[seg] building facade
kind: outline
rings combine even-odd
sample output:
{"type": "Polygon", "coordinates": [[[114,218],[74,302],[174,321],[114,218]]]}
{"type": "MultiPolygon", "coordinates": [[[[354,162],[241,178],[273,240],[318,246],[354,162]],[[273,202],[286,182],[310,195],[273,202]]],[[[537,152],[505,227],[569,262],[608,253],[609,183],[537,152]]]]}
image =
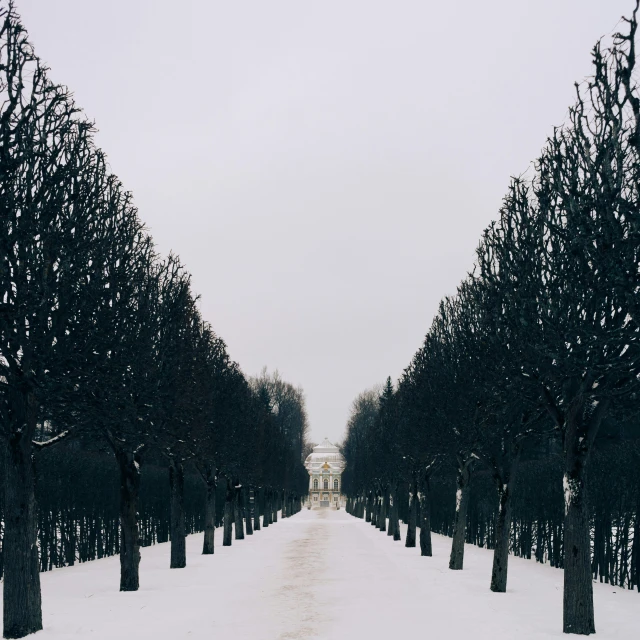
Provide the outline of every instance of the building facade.
{"type": "Polygon", "coordinates": [[[312,453],[305,459],[305,466],[309,473],[309,499],[311,507],[336,507],[340,504],[341,492],[341,474],[345,467],[345,460],[338,448],[331,444],[326,437],[321,444],[314,447],[312,453]]]}

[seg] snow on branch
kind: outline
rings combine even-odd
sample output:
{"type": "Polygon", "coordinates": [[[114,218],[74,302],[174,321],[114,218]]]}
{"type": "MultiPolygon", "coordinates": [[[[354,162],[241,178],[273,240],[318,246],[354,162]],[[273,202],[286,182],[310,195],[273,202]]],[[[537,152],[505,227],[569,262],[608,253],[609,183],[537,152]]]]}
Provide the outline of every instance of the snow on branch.
{"type": "Polygon", "coordinates": [[[40,449],[56,444],[65,438],[69,433],[68,429],[59,434],[54,437],[44,441],[32,441],[33,445],[40,449]]]}

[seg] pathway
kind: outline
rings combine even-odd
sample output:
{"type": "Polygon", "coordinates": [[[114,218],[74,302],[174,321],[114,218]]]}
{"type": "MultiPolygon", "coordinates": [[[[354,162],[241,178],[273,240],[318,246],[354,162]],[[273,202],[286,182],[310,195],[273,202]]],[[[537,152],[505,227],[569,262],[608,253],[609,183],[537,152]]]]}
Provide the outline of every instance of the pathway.
{"type": "MultiPolygon", "coordinates": [[[[434,558],[420,558],[419,549],[408,549],[363,521],[350,516],[343,511],[304,510],[292,518],[286,519],[226,548],[217,546],[215,556],[200,556],[202,534],[188,538],[188,567],[181,570],[170,570],[168,544],[142,549],[141,590],[135,593],[118,593],[118,558],[110,558],[52,572],[42,575],[45,631],[34,637],[43,639],[70,639],[175,640],[182,638],[253,640],[287,640],[302,639],[343,640],[409,638],[496,640],[561,638],[562,572],[530,561],[511,557],[509,587],[507,594],[493,594],[488,590],[492,553],[468,545],[464,572],[451,572],[447,567],[450,539],[434,535],[434,558]]],[[[624,639],[634,637],[640,627],[640,602],[638,594],[599,584],[595,586],[597,639],[624,639]]],[[[221,532],[216,531],[216,543],[221,542],[221,532]]]]}

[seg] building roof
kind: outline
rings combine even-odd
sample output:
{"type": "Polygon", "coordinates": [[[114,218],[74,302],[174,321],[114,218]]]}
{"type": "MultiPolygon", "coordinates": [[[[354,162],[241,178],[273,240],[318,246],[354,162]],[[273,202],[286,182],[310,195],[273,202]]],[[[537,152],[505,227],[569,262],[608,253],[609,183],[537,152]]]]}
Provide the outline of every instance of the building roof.
{"type": "Polygon", "coordinates": [[[330,470],[336,472],[341,472],[345,466],[345,460],[338,448],[325,438],[322,443],[314,447],[312,453],[308,455],[305,461],[305,466],[310,473],[319,472],[324,468],[326,469],[325,464],[327,464],[330,470]]]}

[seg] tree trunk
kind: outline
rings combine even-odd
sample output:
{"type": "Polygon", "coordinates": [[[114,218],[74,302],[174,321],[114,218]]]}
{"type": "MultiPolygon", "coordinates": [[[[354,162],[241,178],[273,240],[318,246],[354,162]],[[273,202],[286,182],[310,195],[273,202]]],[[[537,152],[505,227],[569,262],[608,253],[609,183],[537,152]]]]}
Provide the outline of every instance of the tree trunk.
{"type": "Polygon", "coordinates": [[[453,570],[463,570],[466,518],[468,503],[470,472],[467,463],[458,469],[457,479],[456,506],[452,545],[450,559],[449,568],[453,570]]]}
{"type": "Polygon", "coordinates": [[[206,470],[206,492],[205,507],[204,530],[203,554],[206,555],[214,554],[215,521],[216,513],[216,474],[212,467],[208,466],[206,470]]]}
{"type": "Polygon", "coordinates": [[[640,495],[638,498],[634,522],[634,528],[631,558],[630,577],[630,588],[636,587],[639,593],[640,591],[640,495]]]}
{"type": "Polygon", "coordinates": [[[394,510],[396,502],[396,497],[395,492],[392,485],[390,485],[388,493],[388,502],[387,511],[388,519],[387,536],[393,536],[395,528],[394,515],[394,510]]]}
{"type": "Polygon", "coordinates": [[[390,502],[389,515],[389,524],[388,535],[393,537],[394,542],[401,540],[399,520],[399,497],[398,482],[394,481],[390,486],[390,491],[389,498],[390,502]]]}
{"type": "Polygon", "coordinates": [[[260,501],[259,503],[260,490],[258,489],[254,494],[255,498],[254,505],[254,511],[253,515],[254,519],[254,524],[253,531],[259,531],[261,527],[260,526],[260,511],[259,507],[260,501]]]}
{"type": "Polygon", "coordinates": [[[373,500],[373,509],[371,513],[371,525],[378,529],[378,522],[380,519],[380,509],[381,501],[380,496],[374,493],[373,500]]]}
{"type": "Polygon", "coordinates": [[[537,531],[536,550],[535,557],[537,562],[542,563],[544,562],[544,550],[545,538],[544,533],[545,533],[543,521],[539,518],[537,522],[537,531]]]}
{"type": "Polygon", "coordinates": [[[244,494],[242,486],[238,484],[235,488],[234,510],[235,528],[235,540],[244,540],[244,494]]]}
{"type": "MultiPolygon", "coordinates": [[[[511,516],[512,494],[515,483],[515,477],[520,455],[520,448],[513,444],[510,456],[505,457],[506,466],[501,474],[498,467],[494,467],[494,478],[498,492],[499,502],[495,528],[495,542],[492,573],[490,588],[493,592],[506,593],[508,566],[509,546],[511,535],[511,516]]],[[[529,557],[530,555],[530,535],[529,537],[529,557]]]]}
{"type": "Polygon", "coordinates": [[[498,488],[499,500],[498,512],[496,517],[495,532],[495,545],[493,557],[493,564],[490,588],[493,592],[506,593],[509,549],[509,545],[511,536],[511,485],[512,481],[498,488]]]}
{"type": "Polygon", "coordinates": [[[377,528],[379,509],[379,502],[378,497],[374,491],[372,498],[372,507],[371,514],[372,512],[371,521],[371,525],[377,528]]]}
{"type": "Polygon", "coordinates": [[[140,463],[136,456],[123,450],[118,450],[116,454],[120,472],[120,564],[121,570],[120,591],[137,591],[139,587],[140,542],[138,516],[138,505],[140,485],[140,463]]]}
{"type": "Polygon", "coordinates": [[[377,525],[379,530],[383,532],[386,531],[387,505],[388,507],[389,494],[386,486],[380,499],[380,508],[378,514],[378,520],[377,525]]]}
{"type": "Polygon", "coordinates": [[[75,566],[76,546],[76,539],[77,535],[76,528],[75,514],[68,510],[66,512],[67,519],[66,520],[66,525],[67,533],[64,546],[65,559],[68,566],[75,566]]]}
{"type": "Polygon", "coordinates": [[[371,522],[372,516],[372,504],[373,506],[372,498],[372,494],[373,493],[369,492],[366,502],[366,510],[365,521],[369,523],[371,522]]]}
{"type": "Polygon", "coordinates": [[[264,493],[264,497],[263,520],[263,528],[269,527],[270,522],[270,518],[272,513],[271,504],[271,491],[265,488],[264,493]]]}
{"type": "Polygon", "coordinates": [[[425,471],[420,478],[420,491],[418,496],[420,501],[420,535],[419,539],[421,551],[421,556],[432,556],[431,528],[430,517],[430,485],[428,473],[425,471]]]}
{"type": "Polygon", "coordinates": [[[5,638],[20,638],[42,629],[42,619],[37,536],[37,520],[35,494],[35,476],[32,458],[32,440],[35,427],[34,399],[30,403],[29,398],[21,398],[25,414],[34,412],[31,420],[25,417],[21,431],[15,430],[2,446],[5,451],[3,560],[4,571],[3,621],[5,638]]]}
{"type": "Polygon", "coordinates": [[[591,568],[589,518],[586,497],[586,456],[574,455],[568,457],[564,478],[565,511],[564,526],[564,584],[563,607],[563,632],[587,635],[595,632],[592,579],[591,568]]]}
{"type": "Polygon", "coordinates": [[[227,486],[225,498],[223,528],[223,546],[232,546],[232,534],[234,514],[234,503],[235,491],[233,483],[227,478],[227,486]]]}
{"type": "Polygon", "coordinates": [[[255,502],[254,491],[251,486],[248,490],[248,501],[249,505],[247,510],[246,508],[246,535],[253,535],[253,523],[255,507],[255,502]]]}
{"type": "Polygon", "coordinates": [[[415,547],[416,545],[417,506],[418,493],[417,480],[417,475],[414,471],[412,475],[411,485],[409,493],[409,511],[408,524],[405,545],[407,547],[415,547]]]}
{"type": "Polygon", "coordinates": [[[186,565],[186,544],[185,523],[184,500],[184,469],[182,464],[171,460],[169,468],[170,488],[170,493],[171,497],[170,502],[170,525],[171,529],[170,534],[171,539],[170,558],[170,568],[184,568],[186,565]]]}
{"type": "Polygon", "coordinates": [[[399,509],[400,505],[399,496],[400,493],[399,488],[399,483],[396,481],[394,491],[394,506],[392,511],[394,520],[394,524],[393,541],[401,541],[400,519],[399,514],[399,509]]]}

